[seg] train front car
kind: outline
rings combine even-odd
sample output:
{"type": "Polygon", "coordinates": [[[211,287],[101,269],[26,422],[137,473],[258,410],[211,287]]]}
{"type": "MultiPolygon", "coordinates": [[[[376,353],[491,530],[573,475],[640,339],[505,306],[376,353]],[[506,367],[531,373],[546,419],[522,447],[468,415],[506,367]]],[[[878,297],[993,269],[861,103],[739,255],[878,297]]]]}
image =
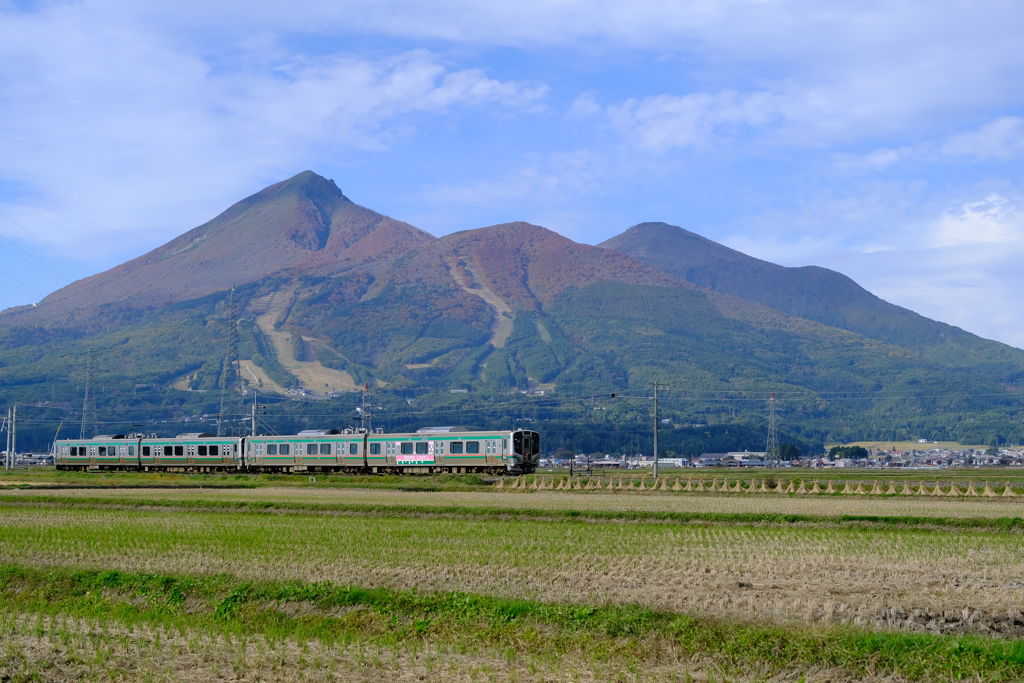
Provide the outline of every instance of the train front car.
{"type": "Polygon", "coordinates": [[[512,452],[508,466],[509,473],[517,475],[522,474],[529,474],[536,471],[540,456],[540,438],[537,432],[525,430],[518,430],[511,433],[512,452]]]}

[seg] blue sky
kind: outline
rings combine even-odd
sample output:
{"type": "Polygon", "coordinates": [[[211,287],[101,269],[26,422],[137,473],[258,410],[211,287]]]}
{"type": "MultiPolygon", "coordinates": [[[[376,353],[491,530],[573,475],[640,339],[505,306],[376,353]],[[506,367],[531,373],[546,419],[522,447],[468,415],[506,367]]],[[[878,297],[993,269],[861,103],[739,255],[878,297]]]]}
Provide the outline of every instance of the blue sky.
{"type": "Polygon", "coordinates": [[[883,298],[987,337],[1024,347],[1020,293],[1024,280],[1024,7],[1020,2],[909,1],[826,3],[803,1],[644,2],[522,1],[514,3],[374,1],[325,3],[56,1],[0,3],[0,308],[31,302],[65,284],[138,255],[205,221],[244,196],[308,168],[335,180],[350,199],[439,235],[518,219],[540,224],[578,241],[596,244],[639,222],[662,219],[759,257],[786,265],[818,264],[840,270],[883,298]]]}

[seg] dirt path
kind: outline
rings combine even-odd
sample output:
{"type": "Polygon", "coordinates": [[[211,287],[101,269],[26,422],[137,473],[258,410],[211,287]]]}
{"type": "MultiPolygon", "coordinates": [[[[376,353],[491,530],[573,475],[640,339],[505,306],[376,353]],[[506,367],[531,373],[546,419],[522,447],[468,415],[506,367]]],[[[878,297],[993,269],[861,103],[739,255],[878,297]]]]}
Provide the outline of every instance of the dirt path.
{"type": "Polygon", "coordinates": [[[455,266],[454,259],[448,265],[453,279],[463,290],[484,300],[492,310],[494,317],[491,324],[492,337],[489,341],[496,348],[503,348],[513,329],[515,316],[510,306],[488,287],[484,284],[470,265],[462,260],[465,269],[472,279],[471,285],[468,287],[459,281],[452,272],[455,266]]]}
{"type": "MultiPolygon", "coordinates": [[[[272,345],[278,362],[299,379],[303,387],[318,393],[329,391],[350,391],[358,388],[348,373],[325,367],[317,360],[296,360],[294,356],[292,337],[291,333],[275,329],[275,324],[286,315],[294,299],[297,285],[292,285],[267,296],[253,301],[252,311],[256,316],[255,320],[272,345]]],[[[304,358],[311,358],[316,344],[322,344],[319,340],[303,337],[304,347],[304,358]]]]}

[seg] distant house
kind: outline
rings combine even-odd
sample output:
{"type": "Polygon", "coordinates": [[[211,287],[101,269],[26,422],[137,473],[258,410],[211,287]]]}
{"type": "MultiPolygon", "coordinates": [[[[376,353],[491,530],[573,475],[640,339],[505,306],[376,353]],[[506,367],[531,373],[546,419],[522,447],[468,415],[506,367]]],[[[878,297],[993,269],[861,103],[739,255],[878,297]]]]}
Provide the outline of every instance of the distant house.
{"type": "Polygon", "coordinates": [[[696,458],[696,459],[701,466],[721,466],[724,460],[729,457],[729,453],[703,453],[696,458]]]}

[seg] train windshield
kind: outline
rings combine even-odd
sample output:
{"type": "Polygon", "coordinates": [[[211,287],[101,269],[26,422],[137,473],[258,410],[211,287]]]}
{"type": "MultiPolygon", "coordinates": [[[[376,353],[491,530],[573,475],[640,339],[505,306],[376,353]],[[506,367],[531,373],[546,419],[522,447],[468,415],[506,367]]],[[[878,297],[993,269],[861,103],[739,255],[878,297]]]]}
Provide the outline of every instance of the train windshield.
{"type": "Polygon", "coordinates": [[[539,442],[539,434],[531,431],[522,431],[513,433],[513,452],[517,455],[524,455],[529,456],[539,454],[540,449],[539,442]]]}

